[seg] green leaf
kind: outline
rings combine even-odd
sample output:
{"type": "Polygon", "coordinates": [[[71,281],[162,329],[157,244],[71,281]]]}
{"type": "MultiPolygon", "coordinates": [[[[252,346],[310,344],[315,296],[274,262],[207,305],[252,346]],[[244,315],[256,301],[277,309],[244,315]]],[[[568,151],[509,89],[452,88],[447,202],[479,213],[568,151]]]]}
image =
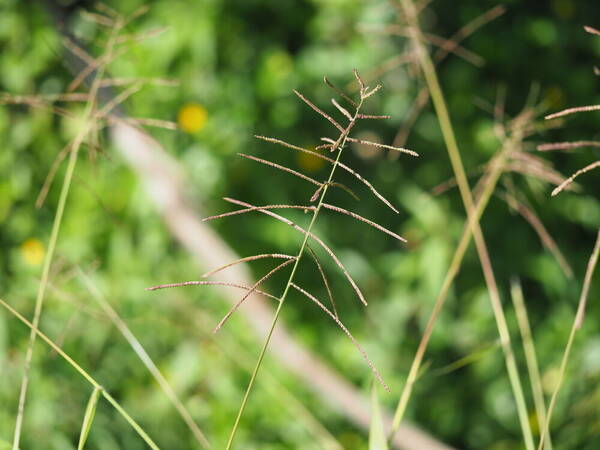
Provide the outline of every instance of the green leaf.
{"type": "Polygon", "coordinates": [[[388,448],[384,426],[382,418],[381,410],[377,394],[376,385],[373,383],[371,398],[371,420],[369,436],[369,450],[388,450],[388,448]]]}
{"type": "Polygon", "coordinates": [[[78,446],[78,450],[83,450],[94,418],[99,397],[102,389],[97,386],[92,393],[88,402],[86,409],[85,414],[82,425],[78,446]]]}

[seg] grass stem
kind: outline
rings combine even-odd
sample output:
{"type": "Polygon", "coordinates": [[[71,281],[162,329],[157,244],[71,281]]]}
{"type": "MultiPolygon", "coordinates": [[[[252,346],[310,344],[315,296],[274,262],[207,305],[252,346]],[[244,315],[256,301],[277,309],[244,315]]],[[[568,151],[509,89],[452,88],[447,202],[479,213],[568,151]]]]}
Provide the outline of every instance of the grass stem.
{"type": "MultiPolygon", "coordinates": [[[[509,333],[489,255],[473,202],[473,198],[461,158],[454,131],[435,67],[428,52],[423,43],[424,39],[420,29],[416,10],[412,0],[400,0],[409,26],[410,37],[415,49],[416,56],[428,86],[446,147],[467,215],[469,226],[472,231],[497,325],[509,378],[515,399],[524,439],[527,450],[534,450],[534,446],[532,434],[528,419],[527,409],[514,355],[511,346],[509,333]]],[[[401,422],[412,388],[407,381],[396,412],[392,428],[392,436],[401,422]]],[[[439,308],[434,312],[438,315],[441,305],[435,305],[439,308]]],[[[412,382],[416,379],[416,369],[412,382]]]]}
{"type": "Polygon", "coordinates": [[[549,436],[549,427],[553,412],[555,408],[558,395],[565,376],[566,370],[576,333],[581,327],[584,316],[593,274],[597,265],[600,252],[600,229],[598,230],[594,248],[588,262],[583,285],[576,314],[569,336],[562,359],[559,371],[559,376],[552,394],[545,423],[542,429],[538,450],[542,450],[546,437],[549,436]]]}
{"type": "Polygon", "coordinates": [[[123,320],[102,294],[87,274],[78,268],[78,273],[81,280],[93,297],[100,305],[104,311],[129,344],[136,354],[152,375],[169,400],[173,405],[196,439],[202,448],[207,449],[211,448],[210,444],[206,437],[195,422],[187,409],[178,397],[174,390],[134,334],[123,320]]]}
{"type": "Polygon", "coordinates": [[[301,246],[293,265],[291,272],[276,310],[271,324],[258,358],[245,393],[227,443],[226,449],[230,450],[232,445],[250,394],[261,366],[272,336],[280,315],[284,302],[291,287],[300,261],[305,251],[313,227],[316,222],[319,213],[323,205],[328,189],[332,182],[335,171],[344,149],[348,134],[356,121],[363,102],[362,94],[361,101],[356,108],[355,114],[347,129],[343,130],[337,142],[338,152],[327,181],[324,185],[316,208],[313,212],[312,218],[304,236],[301,246]]]}
{"type": "MultiPolygon", "coordinates": [[[[47,251],[44,258],[41,280],[38,289],[35,305],[33,323],[25,358],[24,368],[19,397],[18,409],[13,440],[13,450],[19,450],[21,437],[25,405],[29,381],[29,375],[34,346],[37,335],[34,330],[38,328],[49,278],[50,271],[66,205],[80,149],[89,132],[93,129],[95,119],[94,114],[96,99],[104,71],[103,64],[98,69],[90,90],[89,98],[83,116],[83,123],[79,132],[71,145],[70,154],[53,222],[52,229],[47,251]]],[[[119,22],[112,30],[106,49],[106,55],[110,58],[118,32],[121,27],[119,22]]]]}
{"type": "Polygon", "coordinates": [[[23,316],[2,299],[0,299],[0,305],[6,309],[14,316],[30,328],[32,332],[39,336],[45,342],[58,354],[65,360],[84,378],[96,389],[101,390],[102,395],[119,413],[131,426],[135,430],[151,449],[155,450],[159,450],[158,446],[143,429],[124,409],[94,378],[47,336],[43,333],[23,316]]]}
{"type": "MultiPolygon", "coordinates": [[[[539,368],[526,307],[520,282],[516,279],[511,282],[511,297],[513,301],[523,343],[523,347],[530,380],[540,433],[543,428],[546,421],[547,414],[539,368]]],[[[546,442],[545,450],[552,450],[552,444],[549,436],[546,442]]]]}

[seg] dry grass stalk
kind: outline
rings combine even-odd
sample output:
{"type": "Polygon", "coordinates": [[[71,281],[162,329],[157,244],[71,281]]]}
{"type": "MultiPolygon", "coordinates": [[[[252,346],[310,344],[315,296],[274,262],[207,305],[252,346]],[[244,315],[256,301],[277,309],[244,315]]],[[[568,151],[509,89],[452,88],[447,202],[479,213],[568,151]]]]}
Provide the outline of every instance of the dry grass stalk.
{"type": "MultiPolygon", "coordinates": [[[[555,407],[559,392],[562,386],[576,333],[582,326],[585,314],[592,277],[595,270],[600,252],[600,228],[597,234],[596,241],[594,248],[588,262],[587,268],[576,314],[561,362],[558,380],[553,391],[546,420],[543,426],[538,449],[542,449],[546,440],[550,440],[550,433],[549,428],[553,412],[555,407]]],[[[576,172],[559,186],[553,190],[552,196],[555,196],[571,184],[576,177],[600,166],[600,160],[590,164],[576,172]]],[[[554,118],[573,113],[583,111],[590,111],[600,109],[600,104],[589,107],[570,108],[546,117],[548,119],[554,118]]],[[[590,27],[585,27],[586,31],[591,33],[600,35],[598,31],[590,27]]],[[[562,148],[574,148],[571,145],[565,146],[563,144],[562,148]]]]}
{"type": "MultiPolygon", "coordinates": [[[[303,95],[294,89],[294,93],[313,110],[332,124],[340,133],[337,139],[326,139],[327,147],[332,153],[337,152],[335,158],[323,158],[332,163],[332,167],[328,179],[322,183],[291,169],[273,162],[242,154],[241,156],[293,174],[318,186],[317,190],[312,196],[311,201],[317,201],[316,206],[307,207],[296,205],[269,205],[265,207],[257,207],[249,203],[229,198],[224,199],[229,202],[245,208],[241,210],[209,217],[208,220],[257,211],[272,217],[292,227],[304,236],[297,256],[282,263],[254,284],[242,299],[238,301],[216,327],[216,332],[255,289],[277,271],[288,265],[293,263],[292,269],[284,289],[249,383],[229,438],[227,449],[231,447],[243,413],[279,317],[283,303],[291,287],[297,287],[293,282],[301,258],[306,251],[312,252],[333,304],[333,298],[323,270],[312,250],[308,250],[308,239],[316,241],[329,255],[342,271],[362,302],[366,305],[366,300],[355,282],[334,252],[319,238],[312,233],[312,229],[322,208],[328,208],[349,215],[401,240],[401,237],[369,220],[343,209],[326,204],[324,200],[329,187],[338,186],[348,191],[354,196],[351,190],[333,179],[336,169],[340,164],[341,155],[347,142],[356,142],[349,134],[360,119],[382,119],[388,116],[365,115],[360,111],[364,101],[379,91],[382,86],[368,87],[357,71],[353,71],[359,87],[360,99],[357,103],[345,94],[341,96],[348,102],[355,108],[353,115],[333,98],[332,103],[344,117],[349,120],[345,128],[338,122],[303,95]],[[306,229],[271,211],[278,208],[299,209],[313,212],[309,225],[306,229]]],[[[276,139],[257,136],[257,138],[282,145],[288,148],[317,155],[317,153],[276,139]]],[[[321,308],[326,312],[349,334],[338,319],[337,312],[333,313],[317,301],[321,308]]],[[[371,143],[369,144],[415,155],[416,153],[406,149],[371,143]]],[[[325,83],[336,92],[341,92],[325,77],[325,83]]],[[[377,192],[352,170],[345,168],[353,175],[377,192]]],[[[378,372],[374,371],[378,380],[388,389],[378,372]]],[[[239,260],[220,268],[228,267],[242,261],[239,260]]],[[[245,261],[256,259],[256,257],[247,257],[245,261]]],[[[372,363],[367,359],[370,366],[374,369],[372,363]]]]}
{"type": "MultiPolygon", "coordinates": [[[[560,390],[562,386],[575,337],[577,331],[582,327],[586,309],[592,278],[597,265],[600,252],[600,229],[598,229],[595,244],[588,262],[577,310],[561,362],[558,379],[552,394],[545,423],[542,429],[538,450],[542,450],[544,446],[546,437],[549,437],[549,427],[558,396],[560,390]]],[[[575,178],[600,166],[600,159],[577,171],[571,176],[551,192],[553,197],[571,185],[575,178]]],[[[600,105],[587,106],[571,108],[546,116],[546,119],[552,119],[574,113],[581,112],[600,110],[600,105]]],[[[585,25],[584,30],[591,34],[600,35],[600,32],[594,28],[585,25]]],[[[569,146],[566,148],[573,148],[569,146]]]]}
{"type": "Polygon", "coordinates": [[[382,144],[361,139],[353,138],[348,138],[349,142],[357,143],[365,145],[374,146],[374,147],[386,149],[408,154],[412,156],[418,157],[419,155],[417,152],[404,148],[391,145],[382,144]]]}
{"type": "MultiPolygon", "coordinates": [[[[82,128],[73,142],[67,169],[60,194],[59,203],[55,215],[48,250],[45,256],[42,272],[42,276],[37,295],[29,342],[25,358],[24,370],[19,397],[19,403],[13,441],[13,450],[19,450],[25,405],[29,381],[29,373],[33,352],[33,347],[38,334],[34,331],[38,328],[41,315],[53,257],[65,207],[73,176],[79,150],[91,127],[96,96],[99,88],[98,79],[102,78],[101,72],[96,78],[91,88],[90,95],[91,100],[87,103],[83,118],[86,124],[82,128]]],[[[120,25],[112,30],[110,43],[106,53],[111,55],[114,44],[114,39],[120,29],[120,25]]]]}
{"type": "MultiPolygon", "coordinates": [[[[343,107],[333,98],[331,98],[331,102],[347,119],[352,120],[352,117],[350,113],[343,107]]],[[[360,118],[364,118],[364,116],[360,114],[360,118]]]]}
{"type": "MultiPolygon", "coordinates": [[[[136,173],[147,182],[147,192],[173,236],[194,256],[200,265],[220,266],[226,261],[239,258],[223,240],[217,237],[214,230],[202,223],[196,210],[198,202],[188,202],[184,193],[185,184],[181,183],[181,168],[165,150],[145,133],[127,126],[118,125],[113,129],[116,148],[125,155],[125,160],[136,173]],[[159,184],[165,189],[159,193],[151,187],[159,184]],[[165,205],[166,197],[170,201],[165,205]]],[[[284,323],[279,323],[269,346],[274,358],[303,382],[338,413],[347,418],[359,428],[369,430],[370,416],[366,398],[357,387],[343,376],[337,373],[325,362],[292,337],[284,323]]],[[[449,450],[450,448],[413,425],[404,423],[393,443],[396,447],[416,450],[429,449],[449,450]]],[[[263,338],[266,325],[272,318],[272,308],[264,302],[252,301],[244,312],[248,327],[247,332],[263,338]]],[[[238,267],[226,274],[227,280],[251,287],[253,282],[244,268],[238,267]]],[[[233,289],[223,291],[223,300],[234,304],[238,300],[233,289]]],[[[387,410],[383,417],[386,423],[392,422],[387,410]]],[[[221,333],[217,344],[229,336],[221,333]]],[[[261,372],[261,377],[269,377],[269,372],[261,372]]],[[[269,384],[269,378],[261,380],[263,385],[269,384]]]]}
{"type": "MultiPolygon", "coordinates": [[[[423,37],[412,0],[402,0],[401,4],[409,26],[411,40],[432,98],[442,133],[467,214],[468,220],[468,230],[472,231],[486,283],[504,354],[506,366],[515,399],[526,448],[530,450],[534,448],[533,438],[527,415],[527,409],[514,355],[511,346],[510,336],[490,258],[480,225],[478,208],[481,201],[476,206],[469,186],[445,100],[434,65],[423,43],[423,37]]],[[[401,422],[415,381],[426,344],[436,319],[428,323],[426,332],[421,343],[399,402],[392,429],[392,436],[401,422]]],[[[448,274],[453,275],[445,280],[441,295],[436,302],[431,318],[435,318],[441,309],[449,285],[446,281],[454,277],[463,256],[454,260],[448,274]]],[[[487,185],[492,186],[487,195],[491,195],[493,188],[502,170],[501,160],[495,167],[497,172],[487,185]]]]}
{"type": "Polygon", "coordinates": [[[347,131],[336,121],[329,115],[323,111],[299,92],[296,89],[292,91],[310,107],[320,115],[325,118],[337,128],[343,135],[347,131]]]}
{"type": "MultiPolygon", "coordinates": [[[[467,49],[461,46],[457,41],[453,41],[431,33],[424,33],[425,41],[448,53],[452,53],[470,63],[478,67],[482,66],[484,62],[482,57],[467,49]]],[[[408,32],[404,26],[393,24],[382,27],[366,25],[361,26],[362,30],[366,32],[390,35],[405,37],[408,36],[408,32]]]]}
{"type": "MultiPolygon", "coordinates": [[[[274,204],[276,205],[253,206],[243,209],[229,212],[207,217],[201,220],[204,221],[209,221],[223,218],[255,211],[267,210],[276,209],[297,209],[305,211],[303,212],[313,211],[317,208],[313,206],[297,205],[290,205],[274,204]]],[[[229,197],[224,197],[224,200],[233,203],[233,199],[227,198],[229,197]]]]}
{"type": "MultiPolygon", "coordinates": [[[[590,171],[600,166],[600,159],[580,169],[568,178],[560,183],[552,192],[553,197],[569,187],[577,177],[590,171]]],[[[585,146],[600,146],[600,144],[596,141],[578,141],[574,142],[568,142],[544,144],[538,147],[539,150],[570,149],[585,146]]],[[[589,105],[591,106],[586,106],[570,108],[546,116],[545,119],[552,119],[579,112],[586,112],[600,110],[600,105],[589,105]]],[[[600,32],[595,28],[588,26],[584,26],[585,31],[594,35],[600,35],[600,32]]]]}
{"type": "Polygon", "coordinates": [[[483,26],[503,15],[506,11],[506,7],[503,5],[497,5],[469,22],[458,30],[458,31],[447,40],[451,49],[443,48],[438,49],[434,54],[434,60],[438,62],[442,61],[450,52],[453,45],[457,45],[459,44],[483,26]]]}
{"type": "MultiPolygon", "coordinates": [[[[437,64],[443,61],[449,54],[455,53],[458,48],[464,50],[461,56],[464,57],[466,52],[468,60],[476,65],[482,65],[484,59],[459,46],[461,43],[483,26],[504,14],[506,10],[503,5],[497,5],[469,22],[448,39],[442,38],[438,38],[438,43],[442,43],[440,47],[434,54],[434,59],[437,64]]],[[[428,89],[425,85],[419,92],[410,107],[396,136],[393,141],[394,145],[404,146],[412,128],[429,99],[429,93],[428,89]]],[[[415,58],[414,52],[408,49],[405,53],[392,57],[372,72],[372,76],[379,77],[401,65],[414,62],[415,58]]],[[[400,27],[402,26],[397,24],[395,30],[401,35],[407,35],[408,31],[400,27]]],[[[426,1],[416,9],[418,15],[422,9],[430,3],[426,1]]],[[[400,5],[394,2],[394,4],[402,15],[400,5]]]]}

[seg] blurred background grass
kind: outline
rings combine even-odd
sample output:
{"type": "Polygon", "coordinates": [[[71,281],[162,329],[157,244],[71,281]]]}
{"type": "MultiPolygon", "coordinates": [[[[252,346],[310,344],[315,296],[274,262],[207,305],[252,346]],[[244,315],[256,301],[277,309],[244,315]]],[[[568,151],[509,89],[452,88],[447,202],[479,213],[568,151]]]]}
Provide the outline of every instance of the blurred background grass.
{"type": "MultiPolygon", "coordinates": [[[[167,25],[169,31],[137,45],[109,68],[113,76],[166,77],[180,80],[178,88],[148,87],[126,104],[129,115],[178,121],[181,131],[151,131],[188,172],[190,193],[208,214],[230,210],[220,197],[228,195],[255,203],[305,203],[308,193],[302,181],[234,156],[238,151],[282,162],[321,180],[328,170],[320,162],[255,141],[252,134],[272,135],[307,147],[332,130],[290,92],[296,87],[323,106],[331,95],[321,81],[324,74],[341,87],[352,81],[353,67],[365,74],[406,49],[406,40],[364,31],[365,26],[395,22],[397,10],[384,1],[146,1],[125,0],[106,3],[126,14],[145,3],[151,10],[128,28],[132,33],[167,25]]],[[[157,363],[216,448],[222,448],[242,396],[259,346],[240,315],[215,337],[209,333],[227,308],[217,289],[197,288],[150,293],[143,288],[158,283],[198,278],[202,270],[172,239],[136,177],[105,141],[108,157],[79,164],[67,207],[41,327],[119,399],[163,448],[193,448],[193,437],[133,352],[71,271],[76,264],[93,273],[96,282],[157,363]]],[[[401,209],[396,216],[363,191],[357,204],[343,192],[331,193],[336,202],[380,223],[410,240],[407,248],[342,216],[321,215],[316,231],[332,245],[371,302],[364,310],[333,265],[326,262],[342,319],[364,345],[395,393],[382,396],[382,404],[393,408],[466,216],[455,190],[434,198],[428,191],[452,176],[434,113],[428,106],[415,124],[407,145],[421,154],[420,159],[392,159],[385,153],[353,147],[346,160],[401,209]]],[[[598,102],[598,78],[591,72],[600,55],[600,41],[582,31],[582,25],[599,26],[600,4],[559,0],[542,2],[505,2],[508,11],[466,41],[465,46],[483,57],[486,65],[477,68],[452,55],[439,68],[467,170],[483,164],[499,147],[493,132],[493,117],[478,104],[495,101],[498,88],[506,88],[506,113],[517,114],[535,84],[548,111],[598,102]]],[[[520,432],[477,256],[471,249],[435,331],[408,417],[443,441],[459,448],[519,449],[520,432]],[[473,363],[448,373],[439,371],[452,362],[487,348],[473,363]]],[[[551,392],[600,216],[597,172],[580,179],[581,191],[550,199],[551,185],[521,181],[537,211],[573,267],[576,279],[568,281],[527,223],[513,214],[504,202],[494,198],[482,221],[514,336],[518,331],[508,296],[510,276],[522,278],[546,393],[551,392]]],[[[30,318],[58,192],[56,184],[42,209],[35,209],[35,199],[56,154],[73,135],[73,124],[44,111],[12,106],[0,108],[0,244],[0,296],[30,318]]],[[[0,90],[16,95],[63,92],[71,78],[53,11],[65,14],[58,20],[97,55],[97,26],[81,19],[78,8],[91,7],[91,2],[27,2],[0,0],[0,90]]],[[[346,448],[366,448],[367,436],[330,409],[268,357],[265,369],[284,386],[266,390],[267,377],[260,379],[242,423],[238,448],[319,448],[277,389],[285,389],[297,396],[346,448]]],[[[22,448],[74,449],[90,387],[47,347],[36,344],[22,448]]],[[[554,444],[561,449],[595,449],[600,436],[600,307],[594,300],[600,292],[597,282],[592,288],[586,323],[576,344],[572,367],[558,403],[553,429],[554,444]]],[[[294,296],[282,313],[295,337],[323,358],[366,392],[372,375],[345,336],[312,305],[294,296]]],[[[0,313],[0,448],[11,440],[28,330],[6,313],[0,313]]],[[[296,253],[300,236],[258,214],[214,222],[215,229],[241,256],[267,252],[296,253]]],[[[359,130],[390,144],[422,83],[405,65],[379,77],[384,89],[368,108],[392,116],[391,120],[359,130]]],[[[426,29],[445,37],[495,5],[492,1],[433,2],[421,18],[426,29]]],[[[90,448],[144,448],[144,444],[110,407],[101,403],[90,437],[90,448]]],[[[531,144],[557,140],[599,139],[596,113],[569,118],[565,127],[531,136],[531,144]]],[[[592,160],[590,148],[568,155],[546,155],[566,175],[592,160]]],[[[302,271],[298,283],[325,298],[318,276],[302,271]]],[[[250,267],[257,278],[270,266],[259,260],[250,267]]],[[[266,286],[276,292],[281,283],[276,277],[266,286]]]]}

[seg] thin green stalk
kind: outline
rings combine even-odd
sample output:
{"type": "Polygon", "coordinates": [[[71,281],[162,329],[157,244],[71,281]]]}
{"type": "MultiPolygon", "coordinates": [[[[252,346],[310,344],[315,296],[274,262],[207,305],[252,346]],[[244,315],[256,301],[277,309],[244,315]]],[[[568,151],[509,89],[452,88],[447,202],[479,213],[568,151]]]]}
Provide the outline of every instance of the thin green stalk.
{"type": "MultiPolygon", "coordinates": [[[[35,328],[37,328],[40,318],[46,288],[48,281],[51,264],[61,224],[66,202],[72,179],[79,149],[79,146],[72,149],[55,216],[47,252],[45,256],[41,279],[37,295],[35,306],[33,323],[35,328]]],[[[20,439],[22,427],[24,411],[29,379],[29,374],[33,351],[36,335],[34,331],[31,331],[25,359],[24,369],[19,398],[18,410],[13,441],[13,450],[18,450],[20,447],[20,439]]]]}
{"type": "Polygon", "coordinates": [[[309,236],[324,202],[324,199],[331,183],[340,158],[345,146],[348,135],[350,131],[357,119],[358,114],[364,100],[361,94],[361,100],[357,107],[354,115],[348,127],[340,137],[338,146],[339,150],[331,170],[327,181],[324,186],[320,195],[318,204],[314,212],[300,248],[284,290],[279,302],[266,338],[260,353],[255,367],[245,393],[233,427],[225,450],[231,449],[233,442],[236,433],[251,391],[265,355],[284,303],[293,281],[302,256],[307,246],[309,236]]]}
{"type": "Polygon", "coordinates": [[[467,249],[471,241],[474,221],[479,221],[488,204],[503,170],[503,160],[493,166],[484,185],[482,193],[476,207],[475,214],[470,217],[466,225],[443,282],[432,311],[427,323],[409,372],[407,379],[402,391],[399,403],[395,412],[391,431],[392,435],[396,432],[401,423],[413,390],[414,385],[419,375],[422,362],[436,322],[448,296],[449,290],[459,271],[467,249]]]}
{"type": "MultiPolygon", "coordinates": [[[[523,343],[524,352],[529,375],[540,433],[544,426],[547,415],[540,373],[529,321],[521,285],[518,279],[511,281],[511,297],[513,301],[523,343]]],[[[552,445],[549,435],[546,444],[546,450],[552,450],[552,445]]]]}
{"type": "Polygon", "coordinates": [[[127,341],[143,363],[155,379],[165,394],[171,402],[186,424],[198,442],[203,448],[207,449],[211,448],[210,444],[205,435],[194,421],[191,415],[177,396],[174,390],[153,361],[136,337],[114,309],[108,302],[89,277],[79,268],[78,272],[81,279],[84,284],[98,303],[127,341]]]}
{"type": "MultiPolygon", "coordinates": [[[[476,215],[472,195],[461,158],[454,131],[444,97],[434,65],[426,48],[423,43],[423,37],[419,25],[416,11],[412,0],[400,0],[409,24],[409,32],[415,48],[415,52],[428,86],[454,173],[469,222],[473,229],[473,234],[494,314],[504,354],[509,378],[517,406],[519,418],[527,450],[535,449],[531,430],[528,420],[527,409],[510,340],[510,336],[501,303],[498,289],[486,244],[478,221],[471,217],[476,215]]],[[[392,435],[401,421],[397,420],[394,424],[392,435]]]]}
{"type": "Polygon", "coordinates": [[[558,395],[564,379],[568,362],[577,330],[581,327],[585,313],[586,306],[593,274],[597,265],[600,252],[600,228],[597,233],[596,242],[588,263],[584,279],[582,290],[579,301],[578,309],[574,320],[562,359],[558,379],[551,398],[545,423],[542,429],[538,450],[542,450],[546,436],[549,435],[549,426],[556,403],[558,395]]]}
{"type": "MultiPolygon", "coordinates": [[[[13,450],[19,450],[29,379],[29,375],[34,346],[37,334],[32,330],[37,329],[40,319],[52,262],[67,200],[79,152],[84,140],[93,124],[93,116],[95,101],[103,74],[104,66],[100,66],[90,90],[89,100],[83,115],[84,123],[81,129],[72,144],[68,163],[60,194],[59,200],[54,219],[47,252],[44,259],[41,280],[38,289],[34,311],[33,326],[30,336],[25,358],[24,371],[20,391],[18,409],[13,440],[13,450]]],[[[116,25],[112,32],[107,47],[107,54],[111,55],[120,25],[116,25]]]]}
{"type": "Polygon", "coordinates": [[[103,396],[123,417],[148,445],[148,446],[154,450],[160,449],[141,427],[122,407],[95,379],[48,337],[24,317],[8,304],[4,300],[0,299],[0,305],[7,309],[13,315],[26,325],[37,335],[65,360],[84,378],[96,389],[100,390],[103,396]]]}
{"type": "MultiPolygon", "coordinates": [[[[343,450],[342,446],[326,427],[322,424],[302,402],[299,398],[285,386],[272,374],[268,371],[262,373],[263,381],[262,385],[270,394],[273,399],[277,399],[279,403],[284,405],[289,411],[290,416],[297,420],[304,422],[304,426],[308,432],[312,434],[318,446],[324,450],[343,450]]],[[[254,367],[254,362],[249,355],[248,350],[233,339],[228,335],[223,335],[216,343],[221,350],[228,363],[251,373],[254,367]]]]}

